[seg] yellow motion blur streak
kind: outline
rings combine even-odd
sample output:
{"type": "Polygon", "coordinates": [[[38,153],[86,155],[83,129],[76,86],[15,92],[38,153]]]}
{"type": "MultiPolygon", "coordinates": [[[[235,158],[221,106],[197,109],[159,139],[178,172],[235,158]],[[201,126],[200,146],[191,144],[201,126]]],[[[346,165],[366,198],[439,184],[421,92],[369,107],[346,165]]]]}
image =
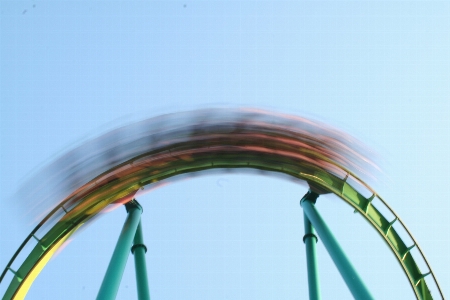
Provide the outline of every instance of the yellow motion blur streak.
{"type": "Polygon", "coordinates": [[[24,279],[13,299],[16,300],[20,300],[24,299],[28,292],[32,284],[36,278],[54,254],[72,234],[80,228],[81,224],[72,229],[71,231],[52,247],[52,249],[46,252],[40,260],[28,275],[24,279]]]}

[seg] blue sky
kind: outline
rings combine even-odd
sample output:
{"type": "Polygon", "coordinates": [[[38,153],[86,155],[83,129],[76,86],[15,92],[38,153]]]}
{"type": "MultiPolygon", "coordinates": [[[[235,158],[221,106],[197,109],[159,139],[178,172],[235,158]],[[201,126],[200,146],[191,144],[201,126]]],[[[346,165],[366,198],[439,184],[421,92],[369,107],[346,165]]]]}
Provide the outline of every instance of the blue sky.
{"type": "MultiPolygon", "coordinates": [[[[450,249],[448,186],[450,123],[450,4],[446,2],[412,1],[317,2],[197,1],[130,2],[126,1],[1,1],[0,6],[0,65],[0,267],[4,266],[35,224],[24,217],[24,208],[15,197],[25,179],[62,153],[89,138],[126,123],[169,112],[208,107],[258,107],[318,119],[349,133],[368,145],[374,152],[384,173],[373,186],[401,217],[420,244],[446,295],[450,292],[450,249]]],[[[169,184],[138,199],[144,207],[143,221],[152,299],[299,299],[307,296],[302,212],[298,202],[308,188],[277,178],[245,174],[218,174],[169,184]]],[[[85,229],[47,266],[31,288],[28,299],[75,299],[95,297],[125,217],[125,211],[116,210],[85,229]]],[[[337,197],[327,196],[319,199],[318,207],[377,299],[411,298],[413,293],[399,265],[376,232],[337,197]]],[[[319,241],[319,260],[323,299],[350,298],[349,293],[319,241]]],[[[134,273],[131,259],[117,298],[128,299],[136,297],[134,273]]]]}

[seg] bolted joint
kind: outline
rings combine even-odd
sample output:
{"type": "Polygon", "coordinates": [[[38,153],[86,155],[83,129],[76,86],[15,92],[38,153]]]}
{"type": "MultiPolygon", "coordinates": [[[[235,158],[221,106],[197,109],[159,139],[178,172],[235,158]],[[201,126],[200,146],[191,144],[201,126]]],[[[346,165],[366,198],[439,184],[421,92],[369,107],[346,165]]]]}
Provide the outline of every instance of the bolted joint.
{"type": "Polygon", "coordinates": [[[141,210],[141,213],[143,213],[143,209],[141,205],[140,205],[136,199],[133,199],[125,204],[126,211],[127,213],[131,211],[133,209],[137,209],[141,210]]]}
{"type": "Polygon", "coordinates": [[[303,197],[300,201],[300,204],[301,206],[304,201],[309,201],[315,204],[317,199],[319,196],[319,194],[313,191],[309,190],[303,197]]]}
{"type": "Polygon", "coordinates": [[[305,234],[303,238],[303,242],[305,243],[307,238],[315,238],[317,244],[318,240],[318,239],[316,235],[312,233],[308,233],[306,234],[305,234]]]}
{"type": "Polygon", "coordinates": [[[133,255],[136,248],[140,248],[140,247],[144,248],[146,254],[147,250],[147,248],[145,244],[134,244],[131,248],[131,252],[133,255]]]}

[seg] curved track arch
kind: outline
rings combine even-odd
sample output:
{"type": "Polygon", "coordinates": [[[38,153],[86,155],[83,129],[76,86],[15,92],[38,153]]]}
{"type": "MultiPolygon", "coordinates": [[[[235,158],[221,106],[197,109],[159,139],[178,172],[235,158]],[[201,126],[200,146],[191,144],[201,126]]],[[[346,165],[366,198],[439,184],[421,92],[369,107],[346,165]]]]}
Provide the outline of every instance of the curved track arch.
{"type": "Polygon", "coordinates": [[[4,270],[0,278],[0,283],[8,272],[14,272],[14,277],[8,287],[3,299],[20,299],[24,297],[35,278],[58,248],[81,226],[93,218],[110,204],[130,201],[138,190],[147,185],[178,175],[218,168],[249,168],[286,174],[296,179],[307,181],[311,188],[322,193],[333,193],[350,205],[364,217],[378,232],[391,249],[404,271],[418,299],[433,299],[427,284],[432,279],[438,288],[440,296],[444,298],[434,275],[417,243],[401,220],[382,198],[378,195],[351,170],[362,173],[369,164],[365,158],[353,149],[360,147],[349,137],[324,125],[301,118],[252,110],[243,111],[203,110],[181,114],[175,114],[151,119],[111,132],[74,150],[72,154],[88,149],[92,150],[92,144],[100,145],[99,150],[80,160],[73,159],[69,165],[66,156],[56,161],[49,170],[54,171],[49,179],[57,182],[82,177],[84,181],[78,181],[70,185],[70,195],[58,199],[62,193],[53,196],[58,203],[26,238],[4,270]],[[22,250],[33,237],[39,241],[17,271],[12,270],[11,265],[22,250]],[[395,217],[390,221],[371,203],[376,197],[395,217]],[[410,251],[413,247],[417,247],[420,258],[424,260],[428,268],[425,272],[419,269],[416,259],[410,251]],[[399,224],[413,241],[413,245],[407,245],[392,225],[399,224]],[[364,186],[374,194],[366,199],[349,180],[364,186]],[[55,224],[39,238],[35,234],[48,223],[55,224]],[[93,161],[100,160],[102,164],[89,168],[93,161]],[[112,148],[107,145],[112,141],[118,142],[112,148]],[[71,169],[61,170],[63,166],[72,165],[71,169]]]}

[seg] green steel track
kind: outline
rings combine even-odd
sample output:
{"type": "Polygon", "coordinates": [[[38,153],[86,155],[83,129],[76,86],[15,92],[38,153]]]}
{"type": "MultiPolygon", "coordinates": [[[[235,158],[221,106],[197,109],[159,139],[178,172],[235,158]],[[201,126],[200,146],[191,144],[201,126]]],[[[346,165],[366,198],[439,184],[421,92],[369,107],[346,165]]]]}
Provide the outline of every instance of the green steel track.
{"type": "MultiPolygon", "coordinates": [[[[220,168],[243,168],[282,173],[302,181],[307,181],[312,188],[327,193],[333,193],[360,213],[380,235],[390,248],[407,276],[417,299],[433,299],[427,283],[434,282],[438,289],[442,299],[444,298],[433,272],[417,243],[401,220],[379,195],[347,169],[319,153],[312,153],[307,150],[293,147],[292,141],[296,139],[288,132],[283,139],[274,139],[274,135],[263,130],[256,137],[242,133],[224,133],[219,131],[213,135],[209,132],[203,136],[199,132],[194,139],[176,139],[166,138],[169,142],[162,146],[147,152],[143,152],[104,172],[79,188],[66,198],[45,217],[24,241],[4,270],[0,278],[2,285],[6,273],[13,271],[14,275],[2,299],[20,299],[24,298],[31,284],[54,252],[81,226],[94,217],[110,204],[120,201],[131,200],[136,192],[143,187],[178,175],[220,168]],[[23,248],[35,238],[39,241],[17,270],[12,270],[11,265],[23,248]],[[394,215],[394,219],[388,219],[371,203],[376,198],[394,215]],[[368,198],[364,197],[350,182],[349,178],[368,189],[374,194],[368,198]],[[414,244],[406,244],[400,235],[394,228],[394,224],[403,228],[414,244]],[[49,223],[55,224],[41,237],[34,236],[39,229],[49,223]],[[424,260],[429,270],[420,270],[417,263],[418,259],[424,260]],[[419,257],[413,257],[410,251],[414,247],[418,248],[419,257]],[[317,160],[326,163],[328,167],[321,167],[317,160]]],[[[164,140],[164,134],[160,134],[159,139],[164,140]]],[[[256,126],[253,131],[259,130],[256,126]]]]}

